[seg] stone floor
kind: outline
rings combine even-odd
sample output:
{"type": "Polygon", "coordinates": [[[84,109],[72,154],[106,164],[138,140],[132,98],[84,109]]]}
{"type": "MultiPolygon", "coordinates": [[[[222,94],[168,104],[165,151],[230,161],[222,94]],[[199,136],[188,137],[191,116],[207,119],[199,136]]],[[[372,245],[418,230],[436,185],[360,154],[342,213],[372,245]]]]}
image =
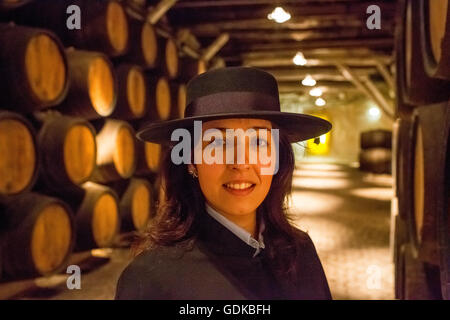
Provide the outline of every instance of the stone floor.
{"type": "Polygon", "coordinates": [[[364,174],[354,168],[332,164],[304,164],[298,166],[293,183],[293,192],[291,202],[291,211],[296,225],[301,229],[308,232],[314,243],[325,270],[332,294],[334,299],[394,299],[394,270],[389,243],[390,217],[390,202],[392,195],[391,176],[364,174]]]}
{"type": "MultiPolygon", "coordinates": [[[[364,174],[348,165],[305,163],[298,166],[293,183],[293,193],[289,202],[291,215],[295,224],[311,236],[323,265],[334,299],[394,299],[393,278],[393,265],[389,248],[390,202],[392,195],[391,180],[390,176],[364,174]]],[[[131,256],[126,248],[117,248],[74,254],[71,263],[79,265],[81,269],[81,289],[68,290],[66,283],[68,275],[64,273],[47,278],[42,278],[0,283],[0,299],[113,299],[117,280],[121,272],[131,260],[131,256]]]]}

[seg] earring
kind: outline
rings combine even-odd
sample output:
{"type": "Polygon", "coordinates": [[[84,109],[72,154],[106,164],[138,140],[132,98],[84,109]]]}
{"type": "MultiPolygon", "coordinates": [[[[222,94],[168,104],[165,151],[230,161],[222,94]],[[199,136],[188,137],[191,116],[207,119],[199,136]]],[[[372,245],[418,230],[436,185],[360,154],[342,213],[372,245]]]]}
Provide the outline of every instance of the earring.
{"type": "Polygon", "coordinates": [[[193,178],[197,178],[198,176],[197,172],[194,170],[189,170],[189,172],[188,170],[189,174],[191,174],[193,178]]]}

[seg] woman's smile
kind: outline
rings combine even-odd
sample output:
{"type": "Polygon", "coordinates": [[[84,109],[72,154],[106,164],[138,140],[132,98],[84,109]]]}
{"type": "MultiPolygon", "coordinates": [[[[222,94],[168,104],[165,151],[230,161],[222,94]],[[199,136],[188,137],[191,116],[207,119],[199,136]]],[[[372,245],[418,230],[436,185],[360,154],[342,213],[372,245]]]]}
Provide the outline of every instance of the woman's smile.
{"type": "Polygon", "coordinates": [[[257,184],[247,181],[234,181],[232,182],[226,183],[222,185],[226,191],[233,195],[238,196],[245,196],[251,193],[254,189],[256,185],[257,184]]]}

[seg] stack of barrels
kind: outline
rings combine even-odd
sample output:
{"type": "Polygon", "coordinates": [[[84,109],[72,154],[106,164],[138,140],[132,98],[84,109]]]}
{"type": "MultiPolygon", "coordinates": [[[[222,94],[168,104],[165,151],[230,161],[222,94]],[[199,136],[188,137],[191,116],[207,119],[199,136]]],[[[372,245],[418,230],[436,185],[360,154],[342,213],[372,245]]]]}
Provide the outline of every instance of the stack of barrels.
{"type": "Polygon", "coordinates": [[[155,189],[156,175],[159,169],[162,151],[160,145],[138,141],[134,134],[146,122],[183,117],[185,102],[185,82],[206,69],[203,61],[187,57],[179,57],[179,51],[173,38],[159,35],[157,27],[129,16],[122,2],[115,0],[58,0],[20,1],[0,0],[0,278],[6,279],[47,275],[58,272],[64,268],[73,250],[88,250],[94,248],[114,246],[120,232],[139,232],[145,229],[153,214],[158,193],[155,189]],[[77,18],[81,18],[81,28],[76,28],[77,18]]]}
{"type": "Polygon", "coordinates": [[[392,137],[392,132],[388,130],[379,129],[377,130],[373,130],[362,132],[360,136],[360,142],[361,150],[359,156],[360,170],[378,174],[391,174],[391,163],[392,153],[391,149],[392,137]]]}
{"type": "Polygon", "coordinates": [[[441,298],[450,299],[450,111],[450,5],[448,0],[400,0],[398,8],[398,23],[396,33],[396,76],[397,88],[396,119],[393,148],[394,160],[395,196],[398,202],[395,218],[394,256],[396,277],[396,297],[402,299],[434,299],[441,298]]]}

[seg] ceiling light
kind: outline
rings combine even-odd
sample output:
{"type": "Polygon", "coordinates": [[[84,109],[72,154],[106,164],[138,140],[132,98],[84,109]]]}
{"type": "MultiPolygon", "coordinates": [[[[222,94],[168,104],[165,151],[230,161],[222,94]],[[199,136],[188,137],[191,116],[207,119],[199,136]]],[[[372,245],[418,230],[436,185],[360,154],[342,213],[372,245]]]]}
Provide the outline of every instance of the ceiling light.
{"type": "Polygon", "coordinates": [[[324,99],[320,98],[317,98],[315,102],[316,106],[321,106],[319,107],[324,106],[326,105],[326,101],[324,99]]]}
{"type": "Polygon", "coordinates": [[[307,61],[304,56],[302,52],[297,52],[293,59],[294,64],[303,66],[306,65],[307,61]]]}
{"type": "Polygon", "coordinates": [[[316,85],[316,81],[310,76],[312,75],[308,75],[302,80],[302,84],[305,86],[312,86],[316,85]]]}
{"type": "Polygon", "coordinates": [[[320,97],[323,93],[321,89],[317,87],[312,89],[309,92],[310,95],[314,97],[320,97]]]}
{"type": "Polygon", "coordinates": [[[319,137],[320,143],[324,144],[326,141],[326,134],[324,134],[319,137]]]}
{"type": "Polygon", "coordinates": [[[291,18],[291,15],[287,12],[281,7],[277,7],[267,16],[269,20],[273,20],[277,22],[278,23],[283,23],[287,21],[291,18]]]}
{"type": "Polygon", "coordinates": [[[369,108],[367,112],[367,117],[371,120],[375,121],[379,120],[381,116],[381,112],[379,108],[375,106],[373,106],[369,108]]]}

